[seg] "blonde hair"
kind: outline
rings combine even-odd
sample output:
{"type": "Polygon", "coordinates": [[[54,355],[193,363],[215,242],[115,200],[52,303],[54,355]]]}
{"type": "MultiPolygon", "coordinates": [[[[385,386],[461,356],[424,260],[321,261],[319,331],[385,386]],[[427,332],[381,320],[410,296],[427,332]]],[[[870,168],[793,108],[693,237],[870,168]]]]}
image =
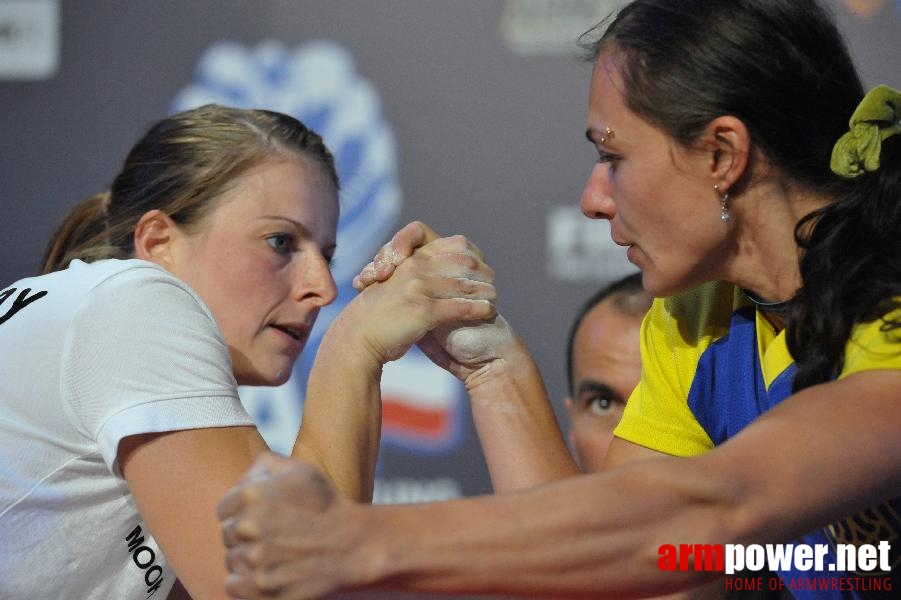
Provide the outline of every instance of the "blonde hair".
{"type": "Polygon", "coordinates": [[[63,269],[75,258],[88,262],[109,258],[128,258],[134,255],[133,235],[139,219],[149,210],[160,209],[180,226],[191,227],[199,224],[215,205],[215,200],[238,177],[266,160],[290,156],[301,157],[321,167],[337,191],[339,183],[333,157],[319,135],[291,116],[267,110],[233,108],[210,104],[170,116],[155,123],[131,150],[109,191],[89,197],[75,205],[49,243],[42,265],[42,274],[63,269]]]}

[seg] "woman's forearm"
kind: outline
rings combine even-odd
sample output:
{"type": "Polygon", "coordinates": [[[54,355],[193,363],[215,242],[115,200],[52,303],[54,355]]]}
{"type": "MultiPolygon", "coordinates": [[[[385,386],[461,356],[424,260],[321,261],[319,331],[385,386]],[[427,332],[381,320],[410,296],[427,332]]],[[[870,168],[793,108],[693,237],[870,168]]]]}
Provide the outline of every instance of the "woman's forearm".
{"type": "Polygon", "coordinates": [[[718,543],[730,538],[729,502],[718,502],[713,487],[700,483],[690,469],[679,469],[684,462],[665,458],[659,466],[648,463],[623,468],[609,474],[579,476],[524,492],[428,505],[374,508],[369,514],[368,534],[348,563],[361,565],[361,575],[373,578],[359,583],[380,587],[435,592],[504,593],[534,597],[557,596],[593,598],[629,598],[638,594],[658,595],[698,585],[717,574],[691,571],[676,574],[658,569],[659,547],[668,543],[718,543]],[[414,530],[418,535],[397,535],[414,530]]]}
{"type": "Polygon", "coordinates": [[[367,502],[371,501],[380,436],[381,407],[380,384],[382,362],[363,345],[355,335],[353,322],[339,316],[333,323],[321,343],[308,380],[302,424],[291,456],[315,463],[345,496],[353,500],[367,502]]]}
{"type": "Polygon", "coordinates": [[[784,543],[845,516],[901,494],[901,454],[885,451],[896,446],[901,420],[898,398],[899,374],[883,370],[808,389],[768,412],[736,437],[705,455],[688,459],[667,457],[635,463],[597,474],[573,477],[528,491],[433,505],[376,508],[371,515],[374,524],[356,559],[365,562],[366,553],[393,558],[375,577],[376,585],[428,591],[499,592],[536,596],[559,594],[597,598],[625,598],[638,594],[657,595],[697,585],[717,573],[693,571],[662,571],[658,566],[661,545],[784,543]],[[391,536],[390,531],[418,531],[416,536],[391,536]]]}
{"type": "Polygon", "coordinates": [[[501,357],[493,360],[468,377],[465,382],[470,395],[473,418],[495,491],[501,492],[527,488],[564,477],[575,475],[579,472],[565,444],[538,368],[521,340],[517,338],[502,351],[501,357]]]}

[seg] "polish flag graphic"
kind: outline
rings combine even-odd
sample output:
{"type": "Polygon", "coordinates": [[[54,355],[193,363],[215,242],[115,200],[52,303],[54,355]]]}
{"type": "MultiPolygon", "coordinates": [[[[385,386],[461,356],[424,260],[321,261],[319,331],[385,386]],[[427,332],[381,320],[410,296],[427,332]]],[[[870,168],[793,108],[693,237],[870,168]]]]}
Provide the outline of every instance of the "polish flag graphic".
{"type": "Polygon", "coordinates": [[[459,440],[462,406],[465,396],[465,390],[460,382],[450,374],[432,364],[425,356],[415,350],[403,358],[385,365],[382,378],[382,441],[421,451],[444,451],[456,444],[459,440]]]}

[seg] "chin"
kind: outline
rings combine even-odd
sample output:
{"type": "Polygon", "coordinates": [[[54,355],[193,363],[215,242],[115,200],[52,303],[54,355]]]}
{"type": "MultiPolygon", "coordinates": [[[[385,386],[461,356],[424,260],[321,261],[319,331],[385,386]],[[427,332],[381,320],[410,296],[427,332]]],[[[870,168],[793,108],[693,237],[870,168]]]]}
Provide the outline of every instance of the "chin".
{"type": "Polygon", "coordinates": [[[282,369],[263,372],[258,371],[251,373],[236,374],[236,380],[239,386],[260,386],[277,387],[289,381],[292,373],[292,367],[289,366],[282,369]]]}
{"type": "Polygon", "coordinates": [[[272,377],[271,382],[265,385],[278,386],[282,385],[286,383],[290,380],[292,374],[293,368],[291,367],[286,367],[283,371],[279,371],[272,377]]]}
{"type": "Polygon", "coordinates": [[[673,296],[691,289],[703,281],[694,281],[694,278],[682,277],[673,277],[672,272],[668,272],[661,276],[658,269],[642,269],[642,285],[647,293],[656,298],[664,298],[673,296]]]}
{"type": "Polygon", "coordinates": [[[663,297],[671,295],[670,291],[672,287],[668,282],[662,281],[653,275],[655,274],[650,270],[641,269],[642,279],[642,287],[647,293],[654,297],[663,297]]]}
{"type": "Polygon", "coordinates": [[[297,355],[292,352],[281,352],[256,352],[232,353],[235,378],[239,385],[246,386],[279,386],[285,383],[290,379],[297,360],[297,355]]]}

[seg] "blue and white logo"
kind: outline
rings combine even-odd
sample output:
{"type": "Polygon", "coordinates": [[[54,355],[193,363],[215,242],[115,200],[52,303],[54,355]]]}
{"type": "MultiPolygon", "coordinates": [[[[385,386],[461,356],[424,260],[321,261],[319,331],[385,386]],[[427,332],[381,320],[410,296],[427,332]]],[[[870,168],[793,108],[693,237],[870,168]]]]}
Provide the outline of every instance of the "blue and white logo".
{"type": "MultiPolygon", "coordinates": [[[[350,282],[394,231],[402,201],[397,172],[397,156],[394,136],[382,113],[378,91],[358,73],[351,53],[343,45],[320,39],[290,50],[278,42],[266,41],[251,49],[230,41],[212,45],[200,59],[194,82],[180,91],[170,107],[173,113],[210,103],[246,108],[264,108],[292,115],[320,134],[334,155],[341,184],[341,210],[333,275],[339,287],[339,299],[322,311],[290,381],[279,388],[242,387],[240,391],[243,402],[273,450],[289,454],[299,426],[308,373],[322,336],[330,322],[355,294],[350,282]]],[[[415,351],[385,368],[383,376],[385,416],[399,415],[383,433],[383,442],[418,451],[444,451],[458,444],[464,392],[455,378],[435,367],[421,354],[415,351]],[[424,394],[414,391],[404,394],[396,379],[409,380],[411,370],[419,374],[424,394]]]]}

